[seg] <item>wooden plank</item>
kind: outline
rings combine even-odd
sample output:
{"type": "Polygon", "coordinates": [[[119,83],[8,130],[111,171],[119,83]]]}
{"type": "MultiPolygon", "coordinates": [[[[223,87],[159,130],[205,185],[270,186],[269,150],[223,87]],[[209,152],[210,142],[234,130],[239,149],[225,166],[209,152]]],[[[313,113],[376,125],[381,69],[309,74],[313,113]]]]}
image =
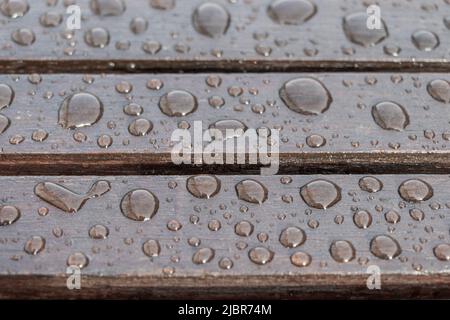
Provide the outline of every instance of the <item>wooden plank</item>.
{"type": "Polygon", "coordinates": [[[449,26],[450,6],[448,0],[418,1],[385,1],[381,2],[353,0],[332,1],[322,0],[292,0],[274,1],[270,0],[214,1],[185,1],[165,0],[145,1],[78,1],[82,18],[79,30],[67,31],[67,23],[70,19],[65,6],[73,2],[55,1],[5,0],[0,20],[2,31],[0,35],[0,72],[48,72],[53,71],[72,72],[125,70],[129,71],[158,70],[252,70],[265,71],[318,69],[359,70],[402,69],[449,70],[449,26]],[[367,6],[375,3],[380,4],[381,30],[367,30],[367,6]],[[8,3],[29,4],[10,9],[8,3]]]}
{"type": "Polygon", "coordinates": [[[238,120],[249,129],[267,128],[279,130],[279,143],[273,142],[272,153],[279,147],[280,172],[315,173],[331,172],[390,173],[404,172],[421,173],[446,172],[450,168],[449,147],[450,133],[448,111],[449,88],[447,74],[335,73],[305,73],[287,74],[270,73],[266,74],[193,74],[83,75],[79,74],[31,75],[1,75],[2,103],[9,106],[1,110],[4,131],[0,135],[0,171],[1,175],[16,174],[128,174],[198,172],[237,172],[258,170],[259,166],[248,163],[237,165],[173,165],[171,154],[175,144],[170,138],[175,129],[188,127],[193,138],[196,121],[202,121],[203,131],[220,120],[238,120]],[[187,95],[187,102],[182,102],[182,108],[197,103],[192,112],[180,117],[166,115],[178,110],[174,102],[187,95]],[[137,128],[130,128],[137,119],[143,119],[138,129],[145,133],[152,126],[152,130],[143,136],[135,136],[137,128]],[[96,120],[100,119],[92,125],[74,129],[64,128],[89,123],[96,120]],[[166,98],[169,93],[169,105],[175,109],[167,109],[166,98]],[[304,115],[308,111],[320,113],[316,115],[304,115]],[[89,96],[80,96],[79,92],[87,92],[89,96]]]}
{"type": "Polygon", "coordinates": [[[238,297],[319,297],[330,296],[355,297],[450,297],[450,268],[449,197],[450,179],[448,175],[381,175],[373,177],[362,175],[241,176],[58,176],[40,176],[0,177],[2,192],[0,215],[0,297],[53,297],[206,297],[238,297]],[[68,262],[81,266],[81,290],[68,290],[66,269],[68,262]],[[375,267],[381,273],[381,290],[369,290],[366,284],[375,267]],[[21,212],[20,216],[14,221],[15,208],[21,212]],[[148,221],[134,221],[133,217],[144,218],[148,221]]]}

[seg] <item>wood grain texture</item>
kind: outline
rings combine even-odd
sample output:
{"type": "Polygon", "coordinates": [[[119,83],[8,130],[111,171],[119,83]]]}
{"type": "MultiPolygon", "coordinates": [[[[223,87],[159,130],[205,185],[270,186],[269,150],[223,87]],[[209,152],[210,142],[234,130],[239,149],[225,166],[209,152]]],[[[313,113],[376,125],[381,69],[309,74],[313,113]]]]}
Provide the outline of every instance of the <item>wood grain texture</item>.
{"type": "Polygon", "coordinates": [[[10,120],[10,125],[0,136],[1,151],[0,160],[1,174],[65,174],[178,173],[182,170],[232,172],[257,170],[257,165],[205,165],[201,167],[187,165],[173,166],[170,153],[176,143],[170,140],[175,129],[188,125],[193,138],[195,121],[202,121],[203,131],[216,121],[228,119],[238,120],[253,130],[262,127],[280,129],[279,151],[281,172],[368,172],[383,173],[403,171],[417,173],[446,172],[450,166],[448,154],[450,134],[448,111],[449,105],[432,97],[427,89],[431,81],[438,79],[449,80],[445,74],[408,74],[310,73],[289,74],[269,73],[265,74],[190,74],[102,75],[86,76],[75,74],[41,75],[42,81],[37,85],[30,82],[26,75],[0,76],[0,83],[8,85],[16,92],[12,104],[0,112],[10,120]],[[290,110],[279,96],[280,90],[288,80],[305,78],[319,80],[329,90],[331,103],[326,111],[317,115],[306,115],[290,110]],[[65,100],[75,92],[86,92],[96,95],[103,105],[103,114],[98,122],[90,126],[74,129],[64,129],[58,122],[58,111],[65,100]],[[196,97],[198,104],[197,110],[183,117],[169,117],[161,111],[159,105],[161,97],[174,90],[186,90],[196,97]],[[373,107],[383,101],[395,102],[404,108],[409,123],[399,131],[383,129],[374,119],[373,107]],[[150,120],[154,127],[146,136],[133,136],[129,130],[130,124],[138,118],[150,120]],[[128,103],[137,103],[144,110],[140,116],[128,116],[123,110],[128,103]],[[312,148],[307,142],[307,137],[321,135],[325,145],[312,148]],[[98,138],[103,135],[111,136],[112,144],[107,148],[100,148],[98,138]],[[163,84],[160,90],[148,90],[147,81],[155,78],[163,84]],[[119,93],[116,87],[125,84],[133,89],[127,94],[119,93]],[[47,135],[42,142],[34,141],[32,135],[37,131],[47,135]],[[221,79],[217,88],[207,84],[208,78],[221,79]],[[222,107],[215,108],[210,105],[211,98],[224,102],[222,107]],[[234,98],[229,92],[230,88],[242,90],[242,94],[234,98]],[[75,140],[76,135],[86,136],[86,141],[75,140]]]}
{"type": "MultiPolygon", "coordinates": [[[[316,13],[302,24],[280,24],[270,18],[268,7],[275,1],[242,0],[231,3],[225,0],[214,1],[229,13],[230,23],[224,34],[214,33],[214,38],[198,33],[193,22],[195,9],[206,2],[201,0],[175,1],[175,6],[168,10],[158,10],[151,6],[149,1],[126,0],[126,10],[117,12],[114,16],[97,15],[90,7],[90,1],[70,1],[80,6],[82,15],[81,29],[67,32],[66,27],[67,18],[65,2],[28,1],[29,9],[23,16],[15,19],[2,15],[0,21],[2,25],[0,59],[0,71],[5,72],[55,72],[113,71],[198,70],[226,70],[235,71],[248,70],[269,71],[317,69],[355,70],[406,69],[449,71],[449,40],[448,17],[450,13],[450,5],[447,0],[419,1],[384,1],[380,4],[381,16],[387,28],[387,37],[375,43],[368,42],[363,45],[350,41],[343,28],[343,21],[345,17],[355,13],[365,13],[368,6],[376,1],[347,0],[343,1],[309,0],[316,6],[316,13]],[[94,48],[86,43],[85,38],[90,29],[101,27],[109,32],[109,41],[103,43],[105,48],[94,48]],[[419,49],[412,39],[413,33],[422,30],[433,33],[440,39],[429,50],[419,49]],[[34,31],[35,42],[25,47],[12,40],[14,32],[22,27],[34,31]],[[131,20],[136,17],[143,18],[149,26],[137,35],[130,28],[131,20]],[[45,13],[50,13],[54,27],[44,27],[40,20],[45,13]],[[150,49],[146,52],[142,49],[145,42],[151,42],[150,49]],[[59,23],[54,23],[56,14],[62,15],[59,23]],[[395,57],[385,52],[396,52],[395,57]]],[[[212,28],[224,29],[219,16],[212,23],[212,28]]],[[[359,23],[356,29],[365,28],[365,24],[359,23]]],[[[364,34],[367,30],[354,30],[364,34]]],[[[164,4],[172,1],[156,1],[164,4]]],[[[429,34],[425,37],[428,44],[429,34]]]]}
{"type": "MultiPolygon", "coordinates": [[[[448,190],[450,186],[449,175],[378,175],[382,190],[371,193],[360,188],[362,175],[262,176],[217,176],[220,182],[220,191],[209,199],[200,199],[193,196],[186,187],[188,176],[119,176],[1,177],[0,182],[3,187],[1,206],[14,206],[21,211],[21,217],[12,224],[0,226],[0,297],[136,297],[144,298],[181,297],[234,297],[238,293],[241,298],[306,297],[407,297],[449,297],[449,261],[439,260],[434,252],[436,246],[450,243],[448,190]],[[83,194],[99,179],[110,181],[111,190],[97,198],[89,199],[77,213],[67,213],[37,197],[33,191],[37,183],[48,182],[57,183],[76,193],[83,194]],[[127,219],[119,207],[122,199],[129,191],[141,188],[149,190],[159,199],[159,208],[152,219],[142,222],[127,219]],[[317,179],[332,182],[341,189],[341,200],[325,210],[312,208],[299,194],[300,188],[317,179]],[[66,287],[66,271],[68,255],[81,251],[90,261],[81,271],[83,289],[70,291],[66,287]],[[429,185],[433,195],[426,200],[416,203],[405,201],[397,192],[404,181],[418,178],[429,185]],[[235,187],[241,180],[254,179],[268,189],[267,199],[260,205],[247,202],[237,194],[235,187]],[[387,235],[398,242],[401,251],[390,260],[381,259],[374,254],[371,245],[373,238],[381,235],[387,235]],[[294,248],[286,248],[280,240],[283,230],[289,227],[296,227],[304,230],[305,242],[294,248]],[[370,290],[366,288],[367,268],[372,265],[380,267],[382,290],[370,290]],[[251,261],[249,254],[257,246],[273,252],[273,258],[264,265],[259,265],[251,261]],[[23,249],[32,235],[45,238],[45,248],[36,255],[27,254],[23,249]],[[373,220],[365,230],[356,226],[354,214],[362,210],[368,211],[373,220]],[[143,244],[150,238],[160,243],[160,254],[151,258],[144,254],[143,244]],[[291,255],[300,251],[310,255],[311,263],[304,267],[295,267],[290,260],[291,255]],[[214,256],[204,264],[193,264],[195,254],[202,248],[214,249],[214,256]],[[93,239],[90,235],[90,228],[98,224],[108,227],[109,233],[106,239],[93,239]],[[254,226],[248,237],[236,234],[236,223],[247,221],[254,226]],[[353,255],[344,247],[332,254],[332,243],[343,240],[349,242],[354,249],[353,255]],[[231,269],[224,269],[219,266],[223,257],[232,260],[231,269]],[[421,219],[414,218],[410,210],[419,210],[424,214],[421,219]],[[176,232],[167,227],[177,221],[181,226],[176,232]],[[44,206],[49,212],[44,216],[39,214],[44,206]],[[347,262],[339,261],[343,256],[347,262]]],[[[323,195],[315,194],[320,203],[323,195]]]]}

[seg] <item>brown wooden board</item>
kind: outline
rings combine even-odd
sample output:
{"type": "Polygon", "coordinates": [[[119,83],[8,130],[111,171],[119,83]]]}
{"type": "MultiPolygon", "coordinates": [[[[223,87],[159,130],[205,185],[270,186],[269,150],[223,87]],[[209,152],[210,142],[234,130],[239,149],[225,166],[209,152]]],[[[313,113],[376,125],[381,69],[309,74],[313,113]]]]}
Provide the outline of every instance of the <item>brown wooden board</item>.
{"type": "Polygon", "coordinates": [[[100,1],[55,1],[5,0],[0,18],[0,71],[5,72],[28,72],[32,70],[40,72],[110,71],[115,70],[139,71],[146,70],[252,70],[265,71],[272,70],[319,69],[362,70],[379,69],[449,70],[450,4],[448,0],[417,1],[369,1],[353,0],[331,1],[324,0],[274,1],[269,0],[209,1],[198,0],[100,1]],[[366,20],[368,6],[377,2],[380,6],[381,30],[368,30],[366,20]],[[68,4],[77,4],[81,10],[81,24],[79,30],[67,31],[67,22],[70,18],[65,9],[68,4]],[[16,3],[15,10],[8,2],[16,3]]]}
{"type": "Polygon", "coordinates": [[[290,297],[420,297],[449,297],[450,238],[449,199],[450,177],[446,175],[382,175],[369,177],[365,175],[301,175],[264,177],[242,175],[238,176],[83,176],[41,176],[1,177],[2,193],[0,217],[4,225],[0,226],[0,297],[161,297],[222,297],[259,298],[290,297]],[[66,286],[68,257],[76,253],[83,254],[87,260],[72,258],[70,264],[81,265],[81,290],[68,290],[66,286]],[[366,283],[375,270],[381,274],[381,290],[369,290],[366,283]],[[20,211],[20,217],[13,222],[15,209],[20,211]],[[136,221],[128,217],[148,218],[148,221],[136,221]],[[78,211],[69,213],[70,208],[78,211]]]}
{"type": "MultiPolygon", "coordinates": [[[[448,101],[450,89],[447,74],[399,74],[383,73],[365,74],[353,73],[269,74],[194,74],[84,75],[78,74],[6,75],[0,76],[3,102],[13,96],[12,102],[1,111],[4,132],[0,134],[0,171],[1,175],[16,174],[107,174],[184,173],[183,170],[225,172],[239,172],[243,170],[257,170],[258,166],[249,163],[237,165],[173,165],[171,153],[177,143],[170,140],[175,129],[189,127],[193,139],[195,121],[201,121],[203,130],[220,120],[238,120],[249,129],[267,128],[279,129],[279,141],[275,141],[274,147],[279,147],[280,172],[322,173],[327,172],[396,173],[400,171],[418,173],[447,172],[449,166],[450,114],[448,101]],[[184,116],[170,116],[162,112],[160,106],[168,94],[172,94],[177,90],[184,90],[189,100],[182,103],[183,108],[196,101],[198,107],[184,116]],[[129,127],[138,119],[147,119],[152,125],[152,130],[143,136],[132,135],[129,127]],[[95,124],[74,129],[64,128],[81,124],[96,118],[100,103],[103,109],[100,118],[95,124]],[[124,107],[130,103],[139,105],[129,109],[141,112],[139,116],[125,114],[124,107]],[[105,135],[111,143],[99,145],[98,138],[105,135]],[[79,103],[79,91],[92,95],[79,103]],[[315,115],[302,114],[306,111],[322,111],[315,115]],[[287,99],[280,98],[280,93],[287,92],[287,99]],[[158,90],[148,89],[148,81],[151,88],[162,87],[158,90]]],[[[179,96],[175,95],[169,102],[174,105],[179,96]]]]}

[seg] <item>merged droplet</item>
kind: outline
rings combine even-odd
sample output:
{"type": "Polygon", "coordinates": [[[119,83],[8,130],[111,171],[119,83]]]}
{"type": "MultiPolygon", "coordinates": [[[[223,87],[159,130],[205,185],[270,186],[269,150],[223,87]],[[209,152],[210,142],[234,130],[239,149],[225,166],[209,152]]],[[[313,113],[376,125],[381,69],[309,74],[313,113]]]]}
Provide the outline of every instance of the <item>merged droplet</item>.
{"type": "Polygon", "coordinates": [[[214,176],[210,175],[195,175],[197,176],[192,176],[187,179],[186,187],[189,192],[194,196],[198,198],[204,199],[208,199],[216,195],[220,190],[221,184],[219,179],[214,176]]]}
{"type": "Polygon", "coordinates": [[[162,96],[159,102],[159,107],[163,113],[169,116],[184,116],[189,114],[193,112],[197,109],[197,99],[190,93],[186,91],[182,90],[174,90],[169,92],[162,96]]]}
{"type": "Polygon", "coordinates": [[[298,25],[302,24],[312,18],[316,13],[317,9],[314,3],[310,1],[306,0],[274,0],[269,6],[267,12],[269,16],[274,22],[279,24],[294,25],[298,25]]]}
{"type": "Polygon", "coordinates": [[[364,12],[358,12],[360,13],[355,13],[345,16],[343,22],[343,28],[346,36],[348,40],[356,44],[367,47],[376,45],[381,42],[388,37],[388,30],[386,25],[383,19],[380,20],[381,24],[379,29],[375,28],[370,30],[367,26],[368,15],[364,12]]]}
{"type": "Polygon", "coordinates": [[[24,248],[25,252],[31,255],[36,255],[42,251],[45,247],[45,243],[46,243],[44,238],[40,236],[32,236],[25,244],[24,248]]]}
{"type": "Polygon", "coordinates": [[[342,263],[346,263],[352,261],[355,257],[355,249],[352,243],[348,241],[344,240],[339,240],[333,242],[330,247],[330,254],[333,259],[337,262],[342,263]]]}
{"type": "Polygon", "coordinates": [[[126,9],[125,4],[122,0],[91,0],[90,2],[90,6],[94,14],[104,16],[118,16],[122,14],[125,10],[126,9]]]}
{"type": "Polygon", "coordinates": [[[33,44],[35,42],[36,38],[34,33],[31,29],[25,28],[21,28],[16,30],[11,34],[11,39],[17,44],[23,46],[29,46],[33,44]]]}
{"type": "Polygon", "coordinates": [[[213,249],[209,248],[201,248],[195,252],[192,258],[193,263],[198,264],[205,264],[209,262],[213,259],[215,255],[215,251],[213,249]]]}
{"type": "Polygon", "coordinates": [[[146,135],[153,129],[153,125],[151,121],[148,120],[143,118],[140,118],[135,120],[129,125],[128,129],[131,134],[135,136],[142,136],[146,135]]]}
{"type": "Polygon", "coordinates": [[[426,30],[418,30],[412,34],[412,41],[416,48],[422,51],[431,51],[435,49],[440,43],[439,37],[433,32],[426,30]]]}
{"type": "Polygon", "coordinates": [[[290,260],[293,265],[297,267],[306,267],[310,265],[312,260],[311,256],[307,253],[299,251],[291,255],[290,260]]]}
{"type": "Polygon", "coordinates": [[[28,11],[29,9],[29,5],[27,1],[25,0],[4,0],[0,5],[0,9],[3,14],[8,17],[12,18],[16,18],[24,16],[28,11]]]}
{"type": "Polygon", "coordinates": [[[381,259],[390,260],[398,256],[402,251],[400,246],[398,242],[393,238],[387,235],[380,235],[373,238],[370,243],[370,250],[372,254],[381,259]]]}
{"type": "Polygon", "coordinates": [[[88,199],[95,198],[100,196],[110,191],[111,187],[110,183],[105,180],[100,180],[95,182],[87,193],[82,195],[74,192],[61,185],[50,182],[41,182],[36,185],[34,191],[38,197],[52,205],[66,212],[74,213],[80,210],[88,199]]]}
{"type": "Polygon", "coordinates": [[[67,265],[70,266],[77,267],[81,269],[86,267],[89,263],[89,259],[88,258],[84,253],[80,252],[77,252],[70,255],[67,260],[67,265]]]}
{"type": "Polygon", "coordinates": [[[249,257],[252,262],[258,265],[264,265],[272,261],[272,260],[274,256],[274,252],[264,247],[255,247],[249,251],[249,257]]]}
{"type": "Polygon", "coordinates": [[[320,209],[326,209],[334,205],[341,200],[341,191],[340,187],[333,183],[327,180],[318,179],[310,182],[302,187],[300,190],[300,194],[305,203],[309,206],[313,208],[320,209]]]}
{"type": "Polygon", "coordinates": [[[214,38],[218,37],[225,34],[230,24],[230,14],[223,6],[213,2],[205,2],[196,8],[193,14],[192,19],[195,30],[201,34],[214,38]]]}
{"type": "Polygon", "coordinates": [[[429,199],[433,196],[433,190],[431,186],[423,180],[417,179],[410,179],[402,182],[398,190],[401,197],[405,200],[409,202],[418,202],[425,201],[429,199]]]}
{"type": "Polygon", "coordinates": [[[266,187],[259,182],[255,180],[250,179],[246,179],[236,184],[235,188],[239,199],[246,201],[251,203],[260,204],[267,200],[268,191],[266,187]]]}
{"type": "Polygon", "coordinates": [[[450,244],[439,244],[433,249],[434,255],[435,253],[436,258],[442,261],[450,261],[450,244]]]}
{"type": "Polygon", "coordinates": [[[124,215],[128,218],[137,221],[146,221],[151,219],[156,213],[159,207],[159,203],[158,198],[149,191],[145,189],[137,189],[127,193],[123,198],[121,202],[121,210],[124,215]]]}
{"type": "Polygon", "coordinates": [[[8,205],[4,206],[0,206],[0,226],[3,226],[12,224],[17,221],[20,217],[21,215],[20,211],[17,207],[8,205]]]}
{"type": "Polygon", "coordinates": [[[332,98],[327,88],[319,81],[311,78],[298,78],[287,81],[280,90],[279,94],[284,103],[292,110],[299,113],[307,115],[317,115],[326,111],[329,107],[332,101],[332,98]]]}
{"type": "Polygon", "coordinates": [[[61,105],[59,111],[59,116],[58,123],[64,128],[68,128],[72,129],[92,125],[99,121],[103,113],[103,105],[99,98],[90,93],[83,92],[73,94],[65,99],[61,105]]]}
{"type": "Polygon", "coordinates": [[[354,223],[357,227],[361,229],[365,229],[369,227],[372,223],[372,216],[369,211],[364,210],[360,210],[360,211],[355,212],[353,218],[354,223]]]}
{"type": "Polygon", "coordinates": [[[386,130],[403,131],[409,124],[409,116],[405,109],[400,105],[394,102],[387,101],[381,102],[373,106],[372,110],[372,114],[373,118],[377,125],[386,130]]]}
{"type": "Polygon", "coordinates": [[[379,179],[375,177],[369,176],[364,176],[366,177],[362,177],[359,181],[359,186],[362,190],[370,193],[374,193],[379,191],[382,190],[383,186],[382,182],[379,179]]]}
{"type": "Polygon", "coordinates": [[[427,89],[428,92],[435,100],[446,103],[450,103],[450,82],[440,79],[436,79],[438,80],[433,80],[428,84],[427,89]]]}
{"type": "Polygon", "coordinates": [[[251,235],[253,233],[254,227],[252,223],[248,221],[244,220],[239,222],[235,225],[235,233],[240,236],[243,237],[247,237],[251,235]]]}
{"type": "Polygon", "coordinates": [[[159,256],[161,249],[159,242],[159,241],[152,239],[145,241],[142,248],[142,249],[145,255],[149,257],[155,257],[159,256]]]}
{"type": "Polygon", "coordinates": [[[110,40],[110,36],[109,31],[103,28],[99,27],[95,27],[95,28],[90,29],[86,32],[84,37],[85,41],[89,46],[99,48],[103,48],[108,45],[110,40]]]}
{"type": "Polygon", "coordinates": [[[281,232],[279,240],[282,245],[288,248],[294,248],[299,246],[303,244],[306,240],[306,236],[305,232],[301,229],[297,227],[288,227],[281,232]]]}
{"type": "Polygon", "coordinates": [[[10,125],[10,121],[8,117],[5,116],[0,114],[0,134],[1,134],[7,130],[10,125]]]}
{"type": "Polygon", "coordinates": [[[5,84],[0,84],[0,110],[4,108],[9,107],[13,101],[15,94],[13,90],[9,85],[5,84]]]}

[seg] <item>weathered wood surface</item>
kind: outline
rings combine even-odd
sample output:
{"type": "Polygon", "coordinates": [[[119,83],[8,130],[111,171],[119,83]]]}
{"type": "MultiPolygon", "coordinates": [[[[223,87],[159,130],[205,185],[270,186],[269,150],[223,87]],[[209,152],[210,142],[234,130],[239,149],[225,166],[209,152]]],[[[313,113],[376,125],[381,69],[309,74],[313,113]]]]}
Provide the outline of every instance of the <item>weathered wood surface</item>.
{"type": "MultiPolygon", "coordinates": [[[[267,128],[280,129],[278,142],[281,172],[371,172],[380,173],[404,171],[419,173],[446,172],[450,168],[449,153],[450,136],[448,99],[450,90],[447,74],[393,74],[387,73],[365,74],[354,73],[280,74],[205,74],[183,75],[161,74],[131,75],[99,75],[85,76],[77,74],[0,76],[0,83],[9,86],[14,92],[12,103],[1,111],[2,116],[9,119],[9,125],[0,136],[1,151],[0,156],[1,174],[65,174],[164,173],[178,173],[182,170],[211,171],[212,165],[196,166],[185,165],[173,166],[171,152],[176,142],[171,141],[171,134],[178,128],[188,128],[194,138],[195,121],[201,121],[203,131],[219,120],[238,120],[249,129],[267,128]],[[161,111],[161,98],[175,90],[186,90],[196,99],[198,106],[193,112],[182,116],[169,116],[161,111]],[[292,78],[308,82],[306,89],[299,89],[298,106],[307,108],[329,103],[329,108],[316,115],[307,115],[291,110],[279,95],[292,78]],[[82,124],[96,116],[87,99],[80,108],[69,106],[68,111],[61,106],[76,92],[85,92],[95,95],[103,106],[103,111],[94,125],[71,129],[63,126],[82,124]],[[147,119],[154,127],[142,137],[133,135],[128,127],[137,119],[147,119]],[[393,111],[377,117],[375,113],[376,105],[383,102],[394,102],[399,105],[393,111]],[[130,103],[139,104],[131,110],[142,108],[140,116],[125,114],[124,107],[130,103]],[[159,90],[148,89],[148,80],[161,84],[159,90]],[[429,86],[438,78],[443,85],[432,91],[429,86]],[[100,146],[98,138],[105,135],[112,140],[100,146]],[[319,85],[330,92],[325,103],[325,92],[315,91],[319,85]],[[35,80],[42,78],[39,84],[30,83],[30,78],[35,80]],[[126,88],[128,93],[119,93],[117,87],[122,91],[126,88]]],[[[247,163],[243,166],[219,165],[214,168],[223,172],[258,168],[247,163]]],[[[7,93],[1,97],[7,100],[7,93]]]]}
{"type": "Polygon", "coordinates": [[[416,1],[366,1],[356,0],[334,1],[321,0],[283,1],[258,0],[232,1],[214,1],[215,5],[208,1],[187,0],[123,1],[46,1],[14,0],[10,2],[28,3],[29,10],[8,10],[6,4],[0,18],[1,30],[0,71],[5,72],[31,71],[48,72],[126,70],[130,71],[151,70],[250,70],[341,69],[405,69],[449,70],[450,24],[450,4],[448,0],[416,1]],[[377,2],[381,8],[382,30],[367,30],[365,15],[368,6],[377,2]],[[82,15],[80,30],[67,31],[67,20],[66,7],[69,3],[79,5],[82,15]],[[355,23],[351,18],[354,13],[362,14],[355,23]],[[92,2],[101,4],[94,10],[90,9],[92,2]],[[344,19],[349,27],[344,32],[344,19]],[[133,18],[139,18],[138,23],[132,23],[133,18]],[[154,7],[169,8],[163,11],[154,7]],[[20,29],[25,29],[18,34],[14,33],[20,29]],[[89,32],[95,27],[93,35],[89,32]]]}
{"type": "MultiPolygon", "coordinates": [[[[22,215],[9,225],[0,226],[0,297],[198,297],[244,297],[322,297],[326,296],[353,297],[376,296],[393,297],[449,297],[450,278],[449,175],[380,175],[370,179],[363,175],[304,175],[263,177],[262,176],[217,176],[218,184],[197,180],[189,182],[189,176],[59,176],[37,176],[1,177],[2,193],[0,216],[4,220],[13,205],[22,215]],[[125,197],[131,190],[148,189],[159,201],[159,207],[148,221],[136,221],[126,217],[132,209],[137,211],[145,196],[125,197]],[[81,270],[81,290],[68,290],[66,286],[68,257],[77,252],[85,255],[87,263],[81,259],[71,261],[84,266],[81,270]],[[369,290],[366,285],[370,266],[378,267],[381,274],[381,290],[369,290]],[[59,193],[58,201],[44,202],[43,181],[47,191],[55,187],[52,182],[68,189],[59,193]],[[92,187],[100,196],[88,200],[79,208],[80,201],[92,187]],[[45,238],[45,248],[36,241],[30,246],[29,239],[34,236],[45,238]],[[291,261],[293,254],[304,253],[297,261],[305,266],[295,266],[291,261]],[[291,232],[288,238],[283,238],[283,230],[290,227],[303,229],[291,232]],[[154,244],[145,248],[144,243],[150,239],[159,242],[159,251],[154,244]],[[68,213],[54,206],[58,203],[61,208],[79,209],[74,213],[68,213]],[[193,195],[210,195],[209,199],[199,198],[193,195]],[[247,180],[260,182],[259,188],[247,180]],[[90,229],[97,225],[97,234],[90,229]],[[125,198],[133,202],[124,205],[125,198]],[[111,189],[104,187],[107,180],[111,189]]],[[[142,217],[149,217],[153,202],[147,198],[146,206],[140,206],[142,217]]]]}

